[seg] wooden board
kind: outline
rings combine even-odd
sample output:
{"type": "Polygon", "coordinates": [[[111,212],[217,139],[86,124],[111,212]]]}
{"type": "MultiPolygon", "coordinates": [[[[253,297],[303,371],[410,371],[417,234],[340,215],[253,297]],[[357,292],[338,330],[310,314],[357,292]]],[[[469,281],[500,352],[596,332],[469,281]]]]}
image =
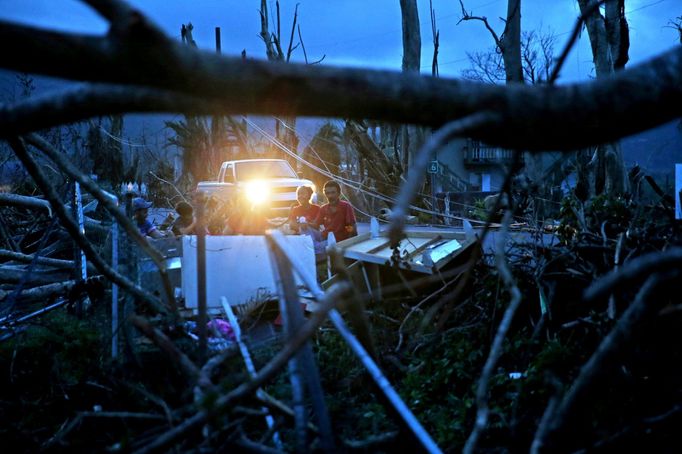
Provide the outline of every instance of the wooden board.
{"type": "MultiPolygon", "coordinates": [[[[400,268],[428,274],[435,273],[457,256],[474,245],[474,240],[467,240],[464,233],[451,230],[435,231],[416,230],[406,229],[405,233],[406,237],[400,243],[399,247],[401,259],[399,264],[400,268]],[[430,255],[431,261],[427,260],[430,255]]],[[[337,243],[345,258],[388,266],[392,266],[391,259],[394,251],[390,248],[390,242],[385,231],[381,231],[378,237],[372,238],[369,232],[337,243]]]]}

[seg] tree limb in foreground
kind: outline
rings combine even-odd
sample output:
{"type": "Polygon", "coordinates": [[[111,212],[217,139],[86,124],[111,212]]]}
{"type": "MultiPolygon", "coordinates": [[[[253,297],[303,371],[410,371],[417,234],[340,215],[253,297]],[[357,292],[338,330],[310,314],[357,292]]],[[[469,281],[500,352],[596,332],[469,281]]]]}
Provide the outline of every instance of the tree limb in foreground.
{"type": "MultiPolygon", "coordinates": [[[[500,126],[493,129],[483,126],[468,132],[469,136],[493,145],[530,150],[569,150],[592,144],[607,142],[654,127],[679,117],[682,103],[682,47],[676,47],[645,63],[603,80],[560,86],[525,86],[521,84],[502,86],[385,71],[288,64],[222,56],[181,45],[164,36],[138,12],[132,11],[133,19],[112,24],[112,32],[102,37],[55,32],[0,21],[0,41],[15,43],[11,49],[0,51],[0,66],[8,69],[78,80],[150,87],[202,99],[205,104],[193,106],[192,113],[215,114],[245,113],[340,117],[437,126],[485,110],[501,115],[500,126]]],[[[83,108],[81,113],[61,109],[71,121],[87,118],[107,110],[111,113],[130,112],[178,112],[187,107],[187,102],[115,99],[112,94],[85,90],[78,101],[72,100],[70,109],[83,108]],[[106,101],[98,109],[93,105],[99,101],[106,101]]],[[[11,130],[22,110],[28,107],[26,103],[0,107],[0,136],[27,132],[11,130]]]]}

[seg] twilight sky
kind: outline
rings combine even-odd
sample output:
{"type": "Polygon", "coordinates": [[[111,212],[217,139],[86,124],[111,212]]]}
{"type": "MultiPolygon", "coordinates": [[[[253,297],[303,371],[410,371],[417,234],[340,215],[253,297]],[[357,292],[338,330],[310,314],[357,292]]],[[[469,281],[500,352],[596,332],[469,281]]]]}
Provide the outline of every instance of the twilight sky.
{"type": "MultiPolygon", "coordinates": [[[[309,60],[315,60],[326,54],[323,64],[400,70],[402,53],[400,8],[398,0],[281,0],[282,38],[287,45],[295,4],[299,3],[299,22],[309,60]]],[[[221,26],[223,54],[239,55],[244,48],[250,58],[265,58],[264,46],[260,38],[259,0],[130,0],[169,35],[180,39],[180,25],[191,21],[194,26],[194,37],[199,47],[208,50],[214,49],[214,29],[221,26]]],[[[682,14],[682,0],[626,0],[626,13],[630,26],[630,67],[677,45],[677,32],[668,26],[669,21],[682,14]]],[[[36,26],[73,32],[102,34],[108,25],[88,7],[77,0],[0,0],[0,19],[15,21],[36,26]]],[[[466,52],[482,51],[494,45],[492,38],[479,21],[457,23],[462,16],[458,0],[433,0],[440,37],[440,77],[459,77],[462,70],[468,67],[466,52]]],[[[522,30],[552,30],[557,37],[554,54],[558,55],[564,46],[579,13],[576,0],[522,0],[522,30]]],[[[559,83],[587,79],[593,71],[587,34],[583,33],[578,45],[572,49],[559,83]]],[[[498,34],[502,33],[503,23],[499,18],[506,15],[506,0],[465,0],[466,9],[475,15],[486,16],[498,34]]],[[[422,39],[422,73],[429,74],[433,50],[428,0],[418,0],[422,39]]],[[[300,48],[294,52],[294,60],[303,61],[303,54],[300,48]]]]}

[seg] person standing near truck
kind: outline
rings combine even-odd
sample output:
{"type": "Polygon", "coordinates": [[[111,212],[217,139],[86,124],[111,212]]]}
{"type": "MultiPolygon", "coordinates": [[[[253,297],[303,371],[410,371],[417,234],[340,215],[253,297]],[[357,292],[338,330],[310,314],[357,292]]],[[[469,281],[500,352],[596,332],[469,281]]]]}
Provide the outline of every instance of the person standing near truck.
{"type": "Polygon", "coordinates": [[[288,219],[289,223],[289,228],[296,233],[304,235],[309,235],[312,239],[317,262],[322,261],[326,257],[325,250],[326,245],[319,230],[309,225],[316,219],[319,214],[321,207],[310,202],[315,191],[309,186],[299,186],[296,192],[298,205],[292,206],[288,219]]]}
{"type": "Polygon", "coordinates": [[[292,206],[288,219],[291,229],[299,233],[301,229],[302,219],[306,225],[316,220],[320,210],[320,206],[312,203],[313,189],[308,186],[299,186],[297,189],[296,194],[298,205],[292,206]]]}
{"type": "Polygon", "coordinates": [[[323,224],[322,237],[325,241],[331,231],[338,242],[357,235],[357,228],[355,215],[353,207],[347,202],[340,200],[341,192],[340,186],[336,181],[330,180],[325,183],[323,190],[324,194],[329,202],[321,207],[317,217],[310,225],[315,228],[319,228],[323,224]]]}

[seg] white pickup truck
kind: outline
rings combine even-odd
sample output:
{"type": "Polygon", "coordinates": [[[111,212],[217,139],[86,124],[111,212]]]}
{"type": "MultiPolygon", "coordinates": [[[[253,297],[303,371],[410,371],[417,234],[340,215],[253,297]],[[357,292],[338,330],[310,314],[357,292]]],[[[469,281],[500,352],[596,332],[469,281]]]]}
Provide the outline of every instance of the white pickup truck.
{"type": "Polygon", "coordinates": [[[214,196],[224,201],[231,201],[238,196],[244,196],[251,202],[257,204],[267,204],[274,216],[286,216],[292,204],[296,203],[296,191],[299,186],[310,186],[315,194],[316,189],[312,181],[300,178],[288,162],[281,159],[249,159],[223,162],[218,177],[217,181],[204,181],[198,183],[198,190],[202,191],[208,196],[214,196]]]}

